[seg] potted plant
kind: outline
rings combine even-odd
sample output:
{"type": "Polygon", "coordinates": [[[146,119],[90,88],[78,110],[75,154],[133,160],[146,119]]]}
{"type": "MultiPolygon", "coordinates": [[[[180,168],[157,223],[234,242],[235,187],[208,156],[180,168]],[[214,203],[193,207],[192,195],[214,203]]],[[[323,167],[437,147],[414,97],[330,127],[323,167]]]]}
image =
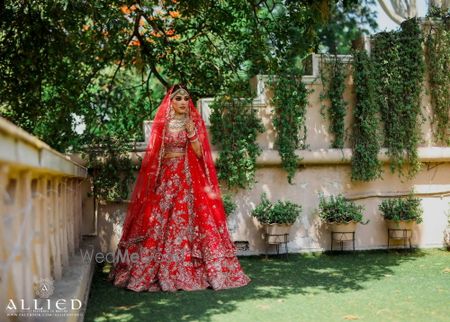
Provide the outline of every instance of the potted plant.
{"type": "Polygon", "coordinates": [[[275,203],[271,203],[267,198],[266,194],[264,192],[261,197],[261,201],[252,212],[252,216],[256,218],[263,227],[266,236],[268,237],[266,241],[269,244],[276,244],[280,242],[279,236],[281,236],[289,233],[291,227],[294,223],[301,213],[302,207],[299,205],[289,201],[281,201],[279,200],[275,203]]]}
{"type": "Polygon", "coordinates": [[[326,198],[322,195],[319,196],[319,218],[329,227],[327,228],[333,232],[343,233],[338,236],[338,240],[340,241],[353,239],[353,234],[356,229],[356,225],[359,223],[367,224],[368,220],[363,223],[364,218],[362,213],[364,209],[364,207],[360,205],[356,205],[353,201],[347,200],[343,195],[339,194],[339,195],[326,198]]]}
{"type": "MultiPolygon", "coordinates": [[[[386,199],[379,205],[379,209],[386,222],[389,229],[394,229],[411,231],[415,225],[422,222],[423,211],[420,204],[420,199],[411,194],[406,198],[398,198],[386,199]]],[[[403,231],[394,231],[390,237],[397,238],[404,237],[403,231]]]]}
{"type": "Polygon", "coordinates": [[[447,226],[444,232],[444,244],[449,252],[450,250],[450,209],[447,213],[447,226]]]}

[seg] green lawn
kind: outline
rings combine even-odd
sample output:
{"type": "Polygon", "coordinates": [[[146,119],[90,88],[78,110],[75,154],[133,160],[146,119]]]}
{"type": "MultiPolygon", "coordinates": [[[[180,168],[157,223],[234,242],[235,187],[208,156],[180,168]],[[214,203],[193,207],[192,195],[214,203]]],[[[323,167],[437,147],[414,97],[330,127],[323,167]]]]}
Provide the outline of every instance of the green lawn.
{"type": "Polygon", "coordinates": [[[86,321],[275,321],[279,322],[292,321],[345,321],[349,320],[368,321],[422,321],[427,322],[450,321],[450,252],[439,249],[408,251],[368,251],[351,253],[327,254],[318,253],[302,254],[290,254],[288,262],[281,258],[272,257],[267,260],[262,257],[241,257],[240,261],[246,273],[253,279],[247,287],[218,291],[208,290],[191,292],[181,291],[174,293],[138,293],[116,288],[106,281],[106,273],[99,269],[95,274],[86,314],[86,321]]]}

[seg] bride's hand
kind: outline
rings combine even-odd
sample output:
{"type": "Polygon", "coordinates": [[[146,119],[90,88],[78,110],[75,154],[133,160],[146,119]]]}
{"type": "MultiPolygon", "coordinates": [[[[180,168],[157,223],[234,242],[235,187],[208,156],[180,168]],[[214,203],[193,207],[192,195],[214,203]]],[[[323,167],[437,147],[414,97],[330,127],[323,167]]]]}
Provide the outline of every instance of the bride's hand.
{"type": "Polygon", "coordinates": [[[197,157],[198,158],[202,158],[202,153],[201,146],[199,140],[198,135],[196,132],[196,130],[194,122],[189,118],[186,122],[185,125],[188,140],[189,140],[192,147],[197,157]]]}
{"type": "Polygon", "coordinates": [[[185,124],[185,126],[187,133],[193,133],[191,132],[195,131],[195,127],[194,122],[190,119],[188,119],[185,124]]]}

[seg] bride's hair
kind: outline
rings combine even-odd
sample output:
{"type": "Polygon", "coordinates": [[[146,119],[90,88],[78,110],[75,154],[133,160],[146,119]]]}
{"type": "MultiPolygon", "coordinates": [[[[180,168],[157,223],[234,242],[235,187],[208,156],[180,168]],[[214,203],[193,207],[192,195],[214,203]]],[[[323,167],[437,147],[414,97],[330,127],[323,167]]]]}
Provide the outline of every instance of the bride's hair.
{"type": "Polygon", "coordinates": [[[174,93],[180,89],[183,89],[189,93],[189,91],[186,86],[186,85],[179,83],[180,84],[176,84],[173,86],[172,93],[174,93]]]}
{"type": "Polygon", "coordinates": [[[181,84],[177,84],[173,86],[170,96],[170,99],[172,99],[176,96],[178,92],[185,94],[186,92],[189,96],[190,94],[185,85],[181,84]]]}

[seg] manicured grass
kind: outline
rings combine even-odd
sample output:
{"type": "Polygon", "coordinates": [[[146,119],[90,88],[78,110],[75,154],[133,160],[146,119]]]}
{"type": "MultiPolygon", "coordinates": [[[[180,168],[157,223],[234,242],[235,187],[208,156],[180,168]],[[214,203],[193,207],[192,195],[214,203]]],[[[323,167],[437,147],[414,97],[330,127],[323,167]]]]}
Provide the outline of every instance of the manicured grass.
{"type": "Polygon", "coordinates": [[[450,252],[438,249],[409,251],[368,251],[351,253],[327,254],[318,253],[302,254],[290,254],[288,262],[281,258],[272,257],[266,260],[262,257],[241,257],[240,261],[246,273],[253,279],[247,287],[218,291],[209,290],[190,292],[181,291],[174,293],[138,293],[116,288],[106,281],[106,273],[99,269],[95,274],[87,309],[85,321],[275,321],[279,322],[292,321],[344,321],[348,320],[369,321],[422,321],[427,322],[450,321],[450,252]]]}

